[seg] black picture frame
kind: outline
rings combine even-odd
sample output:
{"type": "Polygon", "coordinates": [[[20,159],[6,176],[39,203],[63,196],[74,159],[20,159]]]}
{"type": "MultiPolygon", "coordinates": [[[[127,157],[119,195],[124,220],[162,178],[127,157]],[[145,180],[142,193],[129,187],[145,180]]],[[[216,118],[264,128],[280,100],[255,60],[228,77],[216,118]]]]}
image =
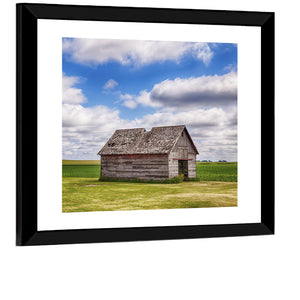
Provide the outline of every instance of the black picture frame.
{"type": "Polygon", "coordinates": [[[160,240],[259,235],[265,235],[274,234],[274,12],[227,11],[183,9],[89,6],[38,4],[17,4],[17,58],[16,82],[17,96],[17,158],[16,197],[17,202],[16,213],[16,244],[20,246],[31,245],[66,244],[79,243],[110,242],[160,240]],[[261,223],[171,226],[119,228],[104,228],[61,230],[37,231],[37,210],[38,202],[37,189],[38,185],[37,162],[38,153],[37,146],[37,109],[38,105],[37,84],[37,59],[38,55],[37,42],[38,19],[105,21],[194,24],[221,25],[256,26],[261,28],[261,181],[261,223]]]}

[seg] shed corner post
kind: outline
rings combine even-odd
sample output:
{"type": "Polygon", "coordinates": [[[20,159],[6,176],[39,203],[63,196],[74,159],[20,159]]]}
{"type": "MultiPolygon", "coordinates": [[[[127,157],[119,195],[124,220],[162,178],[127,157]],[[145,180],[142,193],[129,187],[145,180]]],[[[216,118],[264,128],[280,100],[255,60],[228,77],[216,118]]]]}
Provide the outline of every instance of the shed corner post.
{"type": "Polygon", "coordinates": [[[100,178],[99,178],[101,181],[102,177],[102,157],[100,154],[100,178]]]}

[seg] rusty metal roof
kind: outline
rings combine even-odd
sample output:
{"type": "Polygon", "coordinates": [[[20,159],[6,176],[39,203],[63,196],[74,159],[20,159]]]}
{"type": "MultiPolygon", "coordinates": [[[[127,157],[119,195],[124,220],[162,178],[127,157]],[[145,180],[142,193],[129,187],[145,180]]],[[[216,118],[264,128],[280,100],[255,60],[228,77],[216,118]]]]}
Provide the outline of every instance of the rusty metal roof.
{"type": "Polygon", "coordinates": [[[183,131],[186,130],[188,136],[197,154],[198,152],[187,130],[185,125],[180,125],[176,126],[153,127],[150,131],[147,131],[143,128],[126,129],[122,129],[116,130],[109,140],[104,146],[98,153],[98,155],[110,155],[133,154],[165,154],[170,153],[177,141],[183,131]]]}

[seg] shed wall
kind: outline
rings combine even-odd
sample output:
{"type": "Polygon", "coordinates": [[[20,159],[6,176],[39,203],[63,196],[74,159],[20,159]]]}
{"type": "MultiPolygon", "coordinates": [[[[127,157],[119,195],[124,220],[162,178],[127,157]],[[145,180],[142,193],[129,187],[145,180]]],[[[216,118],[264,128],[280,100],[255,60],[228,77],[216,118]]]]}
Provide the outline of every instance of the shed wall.
{"type": "Polygon", "coordinates": [[[144,180],[155,179],[163,179],[168,178],[169,174],[168,165],[168,155],[166,154],[161,155],[157,154],[151,155],[101,155],[101,177],[112,178],[130,179],[134,179],[139,178],[144,180]]]}
{"type": "Polygon", "coordinates": [[[170,153],[168,158],[169,162],[169,179],[178,175],[179,168],[178,167],[178,160],[188,160],[188,177],[191,178],[196,178],[197,174],[196,169],[196,154],[194,149],[191,144],[191,143],[185,131],[184,130],[182,135],[178,140],[171,153],[170,153]]]}
{"type": "Polygon", "coordinates": [[[196,162],[196,155],[191,153],[189,155],[188,166],[189,178],[195,178],[197,177],[196,162]]]}

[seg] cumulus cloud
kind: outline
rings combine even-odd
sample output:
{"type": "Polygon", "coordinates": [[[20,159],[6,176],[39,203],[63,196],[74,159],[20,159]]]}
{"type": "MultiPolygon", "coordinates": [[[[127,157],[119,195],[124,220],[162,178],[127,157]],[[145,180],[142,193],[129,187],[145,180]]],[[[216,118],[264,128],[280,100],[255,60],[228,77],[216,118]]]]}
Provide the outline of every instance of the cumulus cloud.
{"type": "Polygon", "coordinates": [[[99,65],[109,62],[117,62],[123,65],[144,65],[156,62],[171,61],[179,62],[182,57],[187,53],[191,53],[196,59],[203,61],[204,64],[208,65],[213,57],[213,52],[207,43],[175,42],[161,41],[122,40],[92,39],[75,38],[71,39],[66,37],[63,41],[63,53],[68,55],[72,61],[86,65],[99,65]]]}
{"type": "Polygon", "coordinates": [[[137,105],[136,101],[132,100],[127,100],[123,102],[123,105],[128,108],[133,109],[137,107],[137,105]]]}
{"type": "Polygon", "coordinates": [[[147,106],[151,107],[156,108],[162,107],[163,106],[159,103],[152,101],[150,97],[150,93],[145,90],[143,90],[137,95],[133,95],[127,94],[123,95],[121,94],[119,98],[120,98],[121,102],[122,105],[132,109],[136,108],[139,105],[147,106]]]}
{"type": "Polygon", "coordinates": [[[120,100],[126,100],[124,101],[129,100],[133,100],[134,96],[127,93],[128,94],[120,94],[120,100]]]}
{"type": "Polygon", "coordinates": [[[207,159],[216,160],[221,159],[236,160],[237,127],[231,124],[232,113],[221,108],[199,109],[189,111],[169,112],[162,111],[149,114],[134,120],[126,120],[121,118],[119,110],[111,109],[105,106],[98,106],[86,108],[81,105],[77,105],[63,104],[63,154],[64,158],[83,159],[97,159],[97,153],[116,129],[125,128],[132,128],[143,127],[149,130],[154,126],[161,126],[185,124],[197,146],[200,154],[200,159],[207,159]]]}
{"type": "Polygon", "coordinates": [[[118,84],[118,82],[112,79],[109,79],[105,84],[103,87],[105,90],[110,90],[115,88],[118,84]]]}
{"type": "Polygon", "coordinates": [[[237,76],[236,72],[231,72],[224,75],[203,76],[195,78],[193,77],[185,79],[179,78],[172,80],[168,79],[154,86],[150,93],[150,98],[152,102],[166,106],[176,107],[181,106],[199,106],[206,107],[221,106],[236,103],[237,99],[237,76]]]}
{"type": "Polygon", "coordinates": [[[135,97],[134,95],[126,94],[121,94],[120,93],[119,98],[121,100],[116,102],[121,102],[122,105],[128,108],[132,109],[136,108],[138,104],[135,99],[135,97]]]}
{"type": "Polygon", "coordinates": [[[208,65],[210,62],[213,56],[213,53],[211,49],[207,43],[195,43],[194,45],[193,43],[193,48],[194,54],[198,59],[203,61],[205,65],[208,65]]]}
{"type": "MultiPolygon", "coordinates": [[[[150,92],[144,90],[139,93],[139,95],[125,95],[131,99],[131,104],[130,108],[134,108],[138,105],[167,109],[187,108],[191,109],[192,108],[204,107],[208,108],[213,107],[221,107],[231,105],[236,105],[237,99],[237,73],[234,71],[230,71],[232,72],[222,75],[206,76],[186,78],[177,78],[173,80],[168,79],[154,85],[154,86],[150,92]]],[[[124,97],[120,97],[121,100],[127,100],[124,97]]],[[[125,101],[123,103],[123,105],[127,106],[125,101]]]]}
{"type": "Polygon", "coordinates": [[[133,125],[129,121],[121,119],[119,116],[119,111],[101,105],[93,107],[84,107],[78,104],[63,104],[62,109],[63,131],[63,157],[67,158],[71,157],[74,159],[85,159],[92,158],[97,159],[97,153],[114,131],[119,128],[129,128],[133,125]]]}
{"type": "Polygon", "coordinates": [[[62,134],[63,138],[63,157],[67,157],[81,159],[95,155],[95,159],[100,146],[104,144],[110,134],[116,129],[130,126],[126,120],[122,120],[119,116],[119,111],[100,105],[92,107],[85,107],[80,104],[87,102],[87,98],[84,95],[82,90],[75,87],[79,83],[80,79],[74,76],[68,76],[63,73],[62,106],[62,124],[63,130],[62,134]]]}
{"type": "MultiPolygon", "coordinates": [[[[103,86],[102,92],[115,96],[114,105],[134,109],[139,106],[152,107],[155,112],[132,120],[122,119],[123,114],[117,109],[101,105],[90,107],[81,105],[87,101],[82,89],[78,88],[81,78],[74,76],[63,75],[62,111],[63,115],[63,157],[73,159],[97,159],[97,153],[116,129],[144,127],[149,130],[154,126],[162,126],[184,124],[186,125],[200,153],[199,158],[204,159],[217,160],[222,159],[237,160],[237,71],[235,65],[229,64],[222,70],[228,74],[172,79],[166,78],[145,90],[141,89],[134,95],[118,90],[117,77],[113,76],[103,86]]],[[[208,66],[212,59],[217,46],[205,43],[153,41],[89,39],[65,38],[63,42],[63,57],[79,64],[95,67],[111,62],[131,67],[138,67],[154,63],[169,61],[180,63],[188,54],[208,66]]]]}
{"type": "Polygon", "coordinates": [[[155,108],[162,107],[162,104],[158,102],[153,101],[151,98],[151,93],[148,92],[144,90],[140,92],[140,93],[136,98],[136,102],[139,104],[146,106],[154,107],[155,108]]]}
{"type": "Polygon", "coordinates": [[[102,105],[91,107],[85,107],[81,105],[86,99],[81,89],[75,88],[80,78],[63,75],[63,105],[62,109],[63,129],[63,157],[73,159],[97,159],[97,153],[116,129],[142,127],[149,129],[155,126],[163,126],[185,124],[189,131],[199,151],[199,158],[214,160],[224,159],[233,161],[237,159],[237,110],[236,101],[232,100],[232,95],[236,95],[236,74],[232,72],[221,76],[204,76],[197,78],[167,80],[155,85],[150,92],[142,91],[137,95],[119,94],[119,99],[124,106],[134,109],[138,104],[157,108],[157,112],[132,120],[121,119],[119,110],[102,105]],[[218,98],[225,94],[230,95],[224,100],[218,98]],[[203,99],[211,99],[208,105],[203,99]],[[197,93],[198,97],[189,96],[197,93]],[[203,88],[201,83],[205,83],[203,88]]]}
{"type": "Polygon", "coordinates": [[[169,112],[163,112],[163,111],[150,114],[144,116],[140,119],[136,119],[135,121],[138,127],[142,127],[144,126],[148,128],[155,126],[163,126],[183,124],[187,125],[190,129],[197,128],[204,128],[224,126],[227,121],[227,116],[224,110],[220,108],[213,108],[211,109],[198,109],[189,111],[169,112]]]}
{"type": "Polygon", "coordinates": [[[62,101],[63,103],[72,104],[80,104],[86,102],[86,98],[83,93],[81,89],[75,87],[75,85],[79,83],[80,82],[80,78],[79,77],[71,76],[67,76],[63,73],[62,82],[62,101]]]}

